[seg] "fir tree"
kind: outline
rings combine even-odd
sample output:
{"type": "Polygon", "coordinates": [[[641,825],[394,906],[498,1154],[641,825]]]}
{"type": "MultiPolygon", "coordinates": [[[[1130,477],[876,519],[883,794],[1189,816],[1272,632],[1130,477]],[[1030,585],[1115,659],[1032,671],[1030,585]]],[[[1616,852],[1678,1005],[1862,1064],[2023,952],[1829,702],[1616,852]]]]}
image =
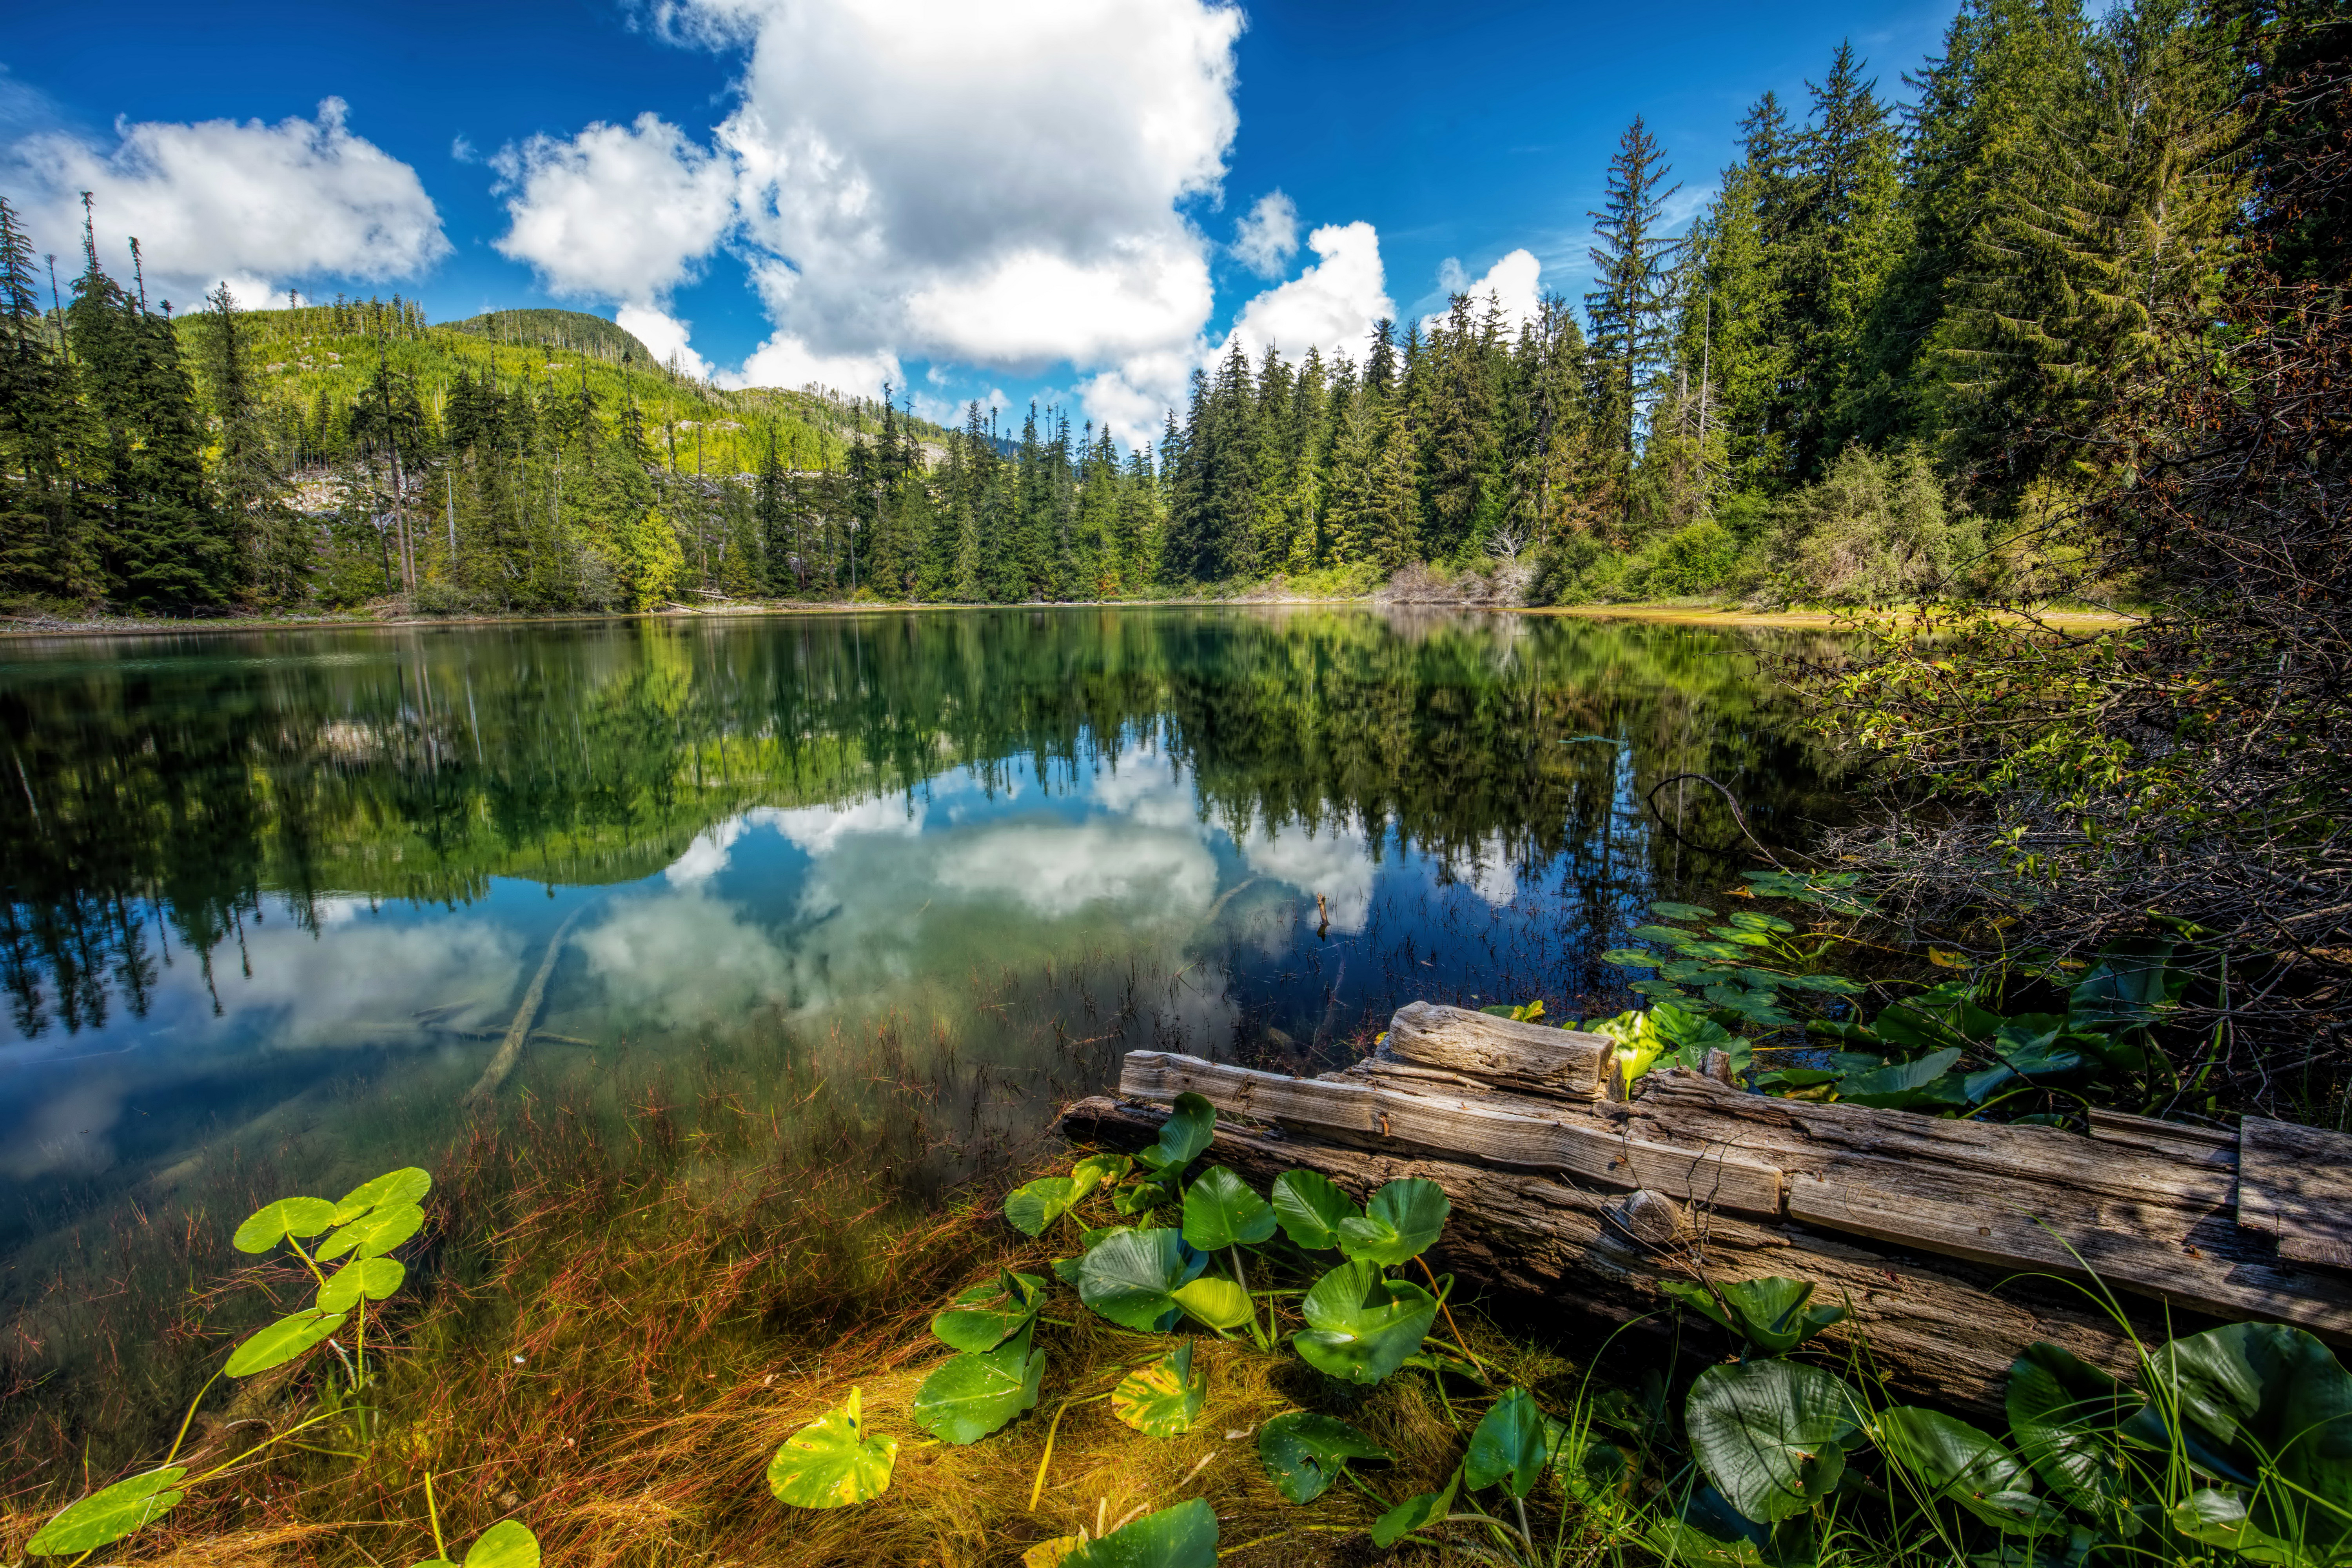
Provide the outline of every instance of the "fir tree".
{"type": "Polygon", "coordinates": [[[1608,169],[1604,208],[1591,214],[1599,243],[1590,249],[1598,286],[1585,296],[1599,384],[1595,422],[1607,433],[1614,467],[1620,474],[1629,469],[1635,452],[1643,396],[1667,346],[1667,254],[1675,241],[1661,233],[1664,202],[1681,187],[1664,184],[1670,173],[1662,150],[1638,116],[1622,135],[1608,169]]]}

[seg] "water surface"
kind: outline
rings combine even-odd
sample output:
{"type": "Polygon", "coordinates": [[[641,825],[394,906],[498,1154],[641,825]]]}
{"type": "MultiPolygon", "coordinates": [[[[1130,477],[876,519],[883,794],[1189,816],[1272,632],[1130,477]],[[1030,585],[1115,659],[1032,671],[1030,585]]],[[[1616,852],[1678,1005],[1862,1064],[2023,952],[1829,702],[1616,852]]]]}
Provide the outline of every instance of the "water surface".
{"type": "Polygon", "coordinates": [[[1597,961],[1654,898],[1718,890],[1737,866],[1701,849],[1738,835],[1709,789],[1669,788],[1681,832],[1664,832],[1643,795],[1671,774],[1706,773],[1738,793],[1759,835],[1796,837],[1832,804],[1799,729],[1759,661],[1790,636],[1548,618],[1184,608],[604,622],[13,642],[0,647],[6,1021],[0,1024],[0,1258],[93,1215],[159,1201],[206,1158],[268,1159],[272,1178],[312,1187],[371,1163],[429,1161],[553,944],[541,1029],[509,1096],[723,1054],[756,1076],[829,1041],[828,1072],[856,1072],[885,1035],[896,1071],[926,1056],[992,1064],[988,1116],[1003,1129],[1042,1121],[1050,1100],[1114,1076],[1118,1051],[1145,1044],[1305,1070],[1344,1058],[1402,1001],[1547,1001],[1555,1017],[1617,1008],[1620,979],[1597,961]]]}

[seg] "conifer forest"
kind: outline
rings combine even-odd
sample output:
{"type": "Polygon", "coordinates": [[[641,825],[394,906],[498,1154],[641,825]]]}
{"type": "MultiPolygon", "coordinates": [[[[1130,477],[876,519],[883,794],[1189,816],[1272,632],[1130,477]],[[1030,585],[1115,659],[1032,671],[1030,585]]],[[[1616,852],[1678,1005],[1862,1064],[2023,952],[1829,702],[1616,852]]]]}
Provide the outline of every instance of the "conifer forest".
{"type": "Polygon", "coordinates": [[[1423,322],[1381,322],[1354,355],[1227,350],[1150,442],[1129,447],[1053,407],[1005,421],[972,404],[958,429],[914,419],[900,397],[720,390],[667,369],[618,327],[565,311],[508,311],[443,326],[401,298],[274,307],[218,289],[198,303],[149,299],[140,255],[37,258],[16,213],[0,206],[6,336],[0,389],[0,592],[19,602],[188,616],[391,604],[418,614],[641,609],[726,597],[1009,603],[1163,596],[1278,578],[1357,591],[1415,563],[1478,572],[1501,603],[1723,596],[1780,604],[2113,594],[2127,583],[2081,520],[2198,415],[2164,403],[2189,365],[2255,386],[2227,363],[2254,338],[2297,365],[2341,353],[2344,203],[2341,31],[2327,8],[2134,0],[2098,17],[2067,0],[1967,0],[1933,59],[1903,72],[1841,46],[1799,104],[1765,95],[1738,123],[1741,154],[1685,233],[1666,233],[1669,199],[1696,178],[1635,119],[1610,157],[1585,295],[1549,297],[1516,329],[1494,299],[1461,295],[1423,322]]]}

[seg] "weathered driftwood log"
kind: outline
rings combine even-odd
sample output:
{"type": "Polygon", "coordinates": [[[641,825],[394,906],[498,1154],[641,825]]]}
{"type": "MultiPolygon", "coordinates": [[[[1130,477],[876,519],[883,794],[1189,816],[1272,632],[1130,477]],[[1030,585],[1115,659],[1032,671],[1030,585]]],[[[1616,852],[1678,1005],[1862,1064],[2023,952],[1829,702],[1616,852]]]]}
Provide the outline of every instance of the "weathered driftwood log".
{"type": "Polygon", "coordinates": [[[1221,1121],[1214,1157],[1264,1180],[1293,1164],[1316,1168],[1360,1191],[1403,1173],[1438,1180],[1456,1204],[1445,1257],[1465,1278],[1628,1320],[1666,1304],[1658,1284],[1782,1274],[1806,1278],[1854,1311],[1848,1335],[1897,1390],[1966,1405],[1997,1405],[2011,1359],[2032,1341],[2049,1339],[2122,1372],[2132,1364],[2131,1333],[2149,1342],[2214,1319],[2293,1321],[2340,1344],[2352,1343],[2352,1278],[2310,1265],[2352,1258],[2352,1225],[2336,1195],[2352,1190],[2352,1139],[2250,1119],[2242,1134],[2100,1112],[2089,1138],[2053,1128],[1983,1123],[1751,1095],[1701,1073],[1653,1074],[1626,1104],[1609,1100],[1607,1041],[1418,1003],[1399,1012],[1382,1052],[1348,1070],[1307,1080],[1149,1051],[1127,1058],[1118,1100],[1083,1101],[1065,1121],[1071,1135],[1125,1146],[1154,1136],[1162,1113],[1140,1105],[1195,1091],[1248,1127],[1221,1121]],[[2128,1331],[2101,1303],[2111,1292],[2128,1331]]]}

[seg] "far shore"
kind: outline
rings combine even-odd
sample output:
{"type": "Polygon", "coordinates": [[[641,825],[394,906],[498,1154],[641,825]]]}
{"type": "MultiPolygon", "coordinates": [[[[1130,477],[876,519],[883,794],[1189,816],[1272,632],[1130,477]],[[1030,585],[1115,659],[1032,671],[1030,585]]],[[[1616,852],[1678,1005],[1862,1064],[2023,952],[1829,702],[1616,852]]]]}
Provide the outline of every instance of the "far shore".
{"type": "MultiPolygon", "coordinates": [[[[57,637],[147,636],[220,632],[389,629],[411,630],[459,626],[553,624],[620,619],[691,619],[945,611],[1328,606],[1640,620],[1669,624],[1743,628],[1836,628],[1842,617],[1828,611],[1757,611],[1732,605],[1680,603],[1592,604],[1567,606],[1523,606],[1374,596],[1325,597],[1261,590],[1234,596],[1011,604],[864,601],[734,601],[698,606],[673,605],[657,610],[446,616],[358,611],[302,616],[233,616],[180,618],[99,614],[82,616],[0,615],[0,641],[57,637]]],[[[2039,612],[2036,620],[2056,628],[2084,628],[2136,623],[2143,617],[2122,611],[2080,607],[2039,612]]],[[[2015,612],[1999,612],[2003,620],[2023,620],[2015,612]]]]}

